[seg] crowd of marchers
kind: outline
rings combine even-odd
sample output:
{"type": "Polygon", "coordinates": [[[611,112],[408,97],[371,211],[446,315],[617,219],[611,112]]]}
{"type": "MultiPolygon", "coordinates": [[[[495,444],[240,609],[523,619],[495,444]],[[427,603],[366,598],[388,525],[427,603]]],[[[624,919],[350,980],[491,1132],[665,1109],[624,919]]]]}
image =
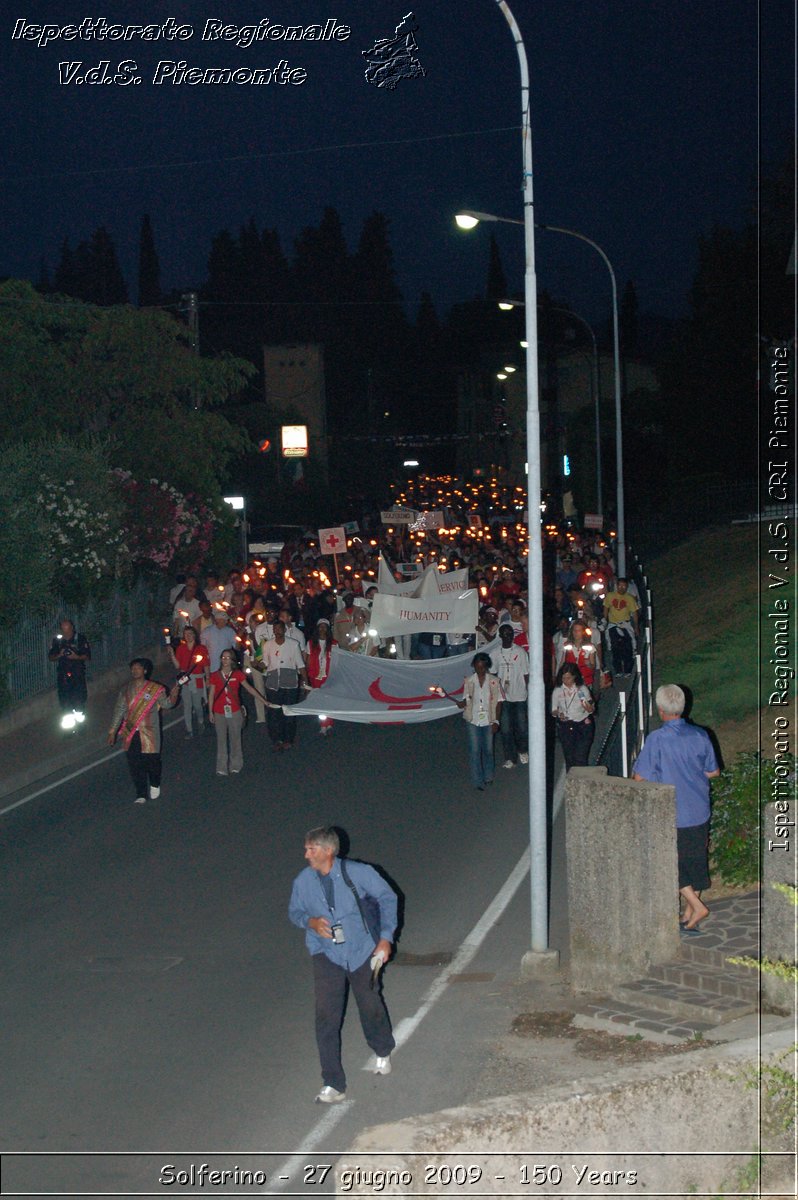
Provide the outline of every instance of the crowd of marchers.
{"type": "MultiPolygon", "coordinates": [[[[397,529],[348,537],[346,550],[334,559],[321,555],[317,539],[310,535],[284,544],[278,552],[235,565],[223,573],[213,569],[175,579],[162,629],[166,652],[177,676],[187,739],[210,727],[217,733],[217,773],[238,773],[242,767],[242,734],[249,710],[244,697],[249,694],[256,724],[265,724],[274,753],[290,752],[296,737],[296,721],[284,708],[300,701],[304,689],[322,688],[330,675],[332,647],[362,655],[417,659],[470,655],[477,700],[485,698],[477,656],[488,645],[492,651],[483,665],[496,697],[494,704],[475,703],[463,709],[470,736],[472,779],[477,788],[492,782],[496,733],[505,770],[527,761],[528,615],[526,528],[522,526],[476,522],[474,527],[432,530],[397,529]],[[478,626],[452,633],[424,632],[402,637],[380,639],[371,628],[369,617],[381,570],[402,582],[432,563],[442,571],[468,568],[470,586],[480,594],[478,626]]],[[[547,527],[542,531],[547,563],[544,614],[544,666],[551,689],[551,708],[567,767],[587,764],[595,727],[595,709],[612,676],[628,675],[633,669],[639,626],[640,601],[632,582],[616,576],[611,543],[599,534],[547,527]]],[[[86,703],[86,666],[92,654],[87,638],[65,618],[51,648],[65,727],[80,727],[86,703]]],[[[319,721],[321,736],[330,735],[332,720],[319,721]]],[[[131,769],[138,792],[143,790],[141,771],[131,769]]]]}

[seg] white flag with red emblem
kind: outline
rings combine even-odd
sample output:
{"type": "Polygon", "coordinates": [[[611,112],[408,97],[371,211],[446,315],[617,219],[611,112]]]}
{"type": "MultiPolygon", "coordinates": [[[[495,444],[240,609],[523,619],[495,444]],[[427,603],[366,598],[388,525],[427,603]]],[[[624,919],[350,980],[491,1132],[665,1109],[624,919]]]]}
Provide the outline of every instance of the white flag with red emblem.
{"type": "Polygon", "coordinates": [[[334,527],[336,528],[322,529],[319,530],[319,538],[320,550],[322,554],[337,554],[345,552],[347,545],[346,532],[343,527],[334,527]]]}
{"type": "MultiPolygon", "coordinates": [[[[434,660],[393,660],[353,653],[334,647],[331,654],[330,674],[324,685],[307,692],[301,704],[282,706],[291,716],[326,717],[336,721],[395,724],[425,722],[460,715],[462,710],[441,692],[462,701],[465,678],[473,673],[471,653],[434,660]]],[[[497,639],[480,649],[489,654],[500,646],[497,639]]]]}

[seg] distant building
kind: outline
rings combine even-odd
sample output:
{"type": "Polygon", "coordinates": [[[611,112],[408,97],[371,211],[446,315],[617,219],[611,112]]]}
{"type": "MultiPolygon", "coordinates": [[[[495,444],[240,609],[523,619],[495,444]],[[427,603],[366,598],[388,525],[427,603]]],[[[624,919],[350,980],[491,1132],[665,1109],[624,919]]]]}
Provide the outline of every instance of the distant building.
{"type": "MultiPolygon", "coordinates": [[[[264,347],[264,381],[265,399],[284,420],[284,424],[306,424],[308,428],[309,455],[324,480],[328,481],[328,456],[326,394],[323,347],[318,344],[293,344],[264,347]]],[[[280,453],[279,443],[275,449],[280,453]]]]}

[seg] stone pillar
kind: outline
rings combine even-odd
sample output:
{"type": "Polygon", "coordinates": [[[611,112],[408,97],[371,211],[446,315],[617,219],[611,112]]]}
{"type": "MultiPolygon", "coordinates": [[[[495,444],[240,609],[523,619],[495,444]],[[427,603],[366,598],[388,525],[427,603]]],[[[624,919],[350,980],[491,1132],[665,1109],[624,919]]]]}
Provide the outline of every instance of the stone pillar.
{"type": "MultiPolygon", "coordinates": [[[[761,908],[761,938],[762,956],[772,960],[780,960],[795,966],[795,929],[798,910],[791,902],[788,896],[775,889],[774,883],[796,886],[796,832],[794,812],[777,811],[777,803],[765,805],[762,819],[763,857],[761,908]]],[[[764,1000],[772,1007],[795,1013],[796,1009],[796,983],[762,972],[762,992],[764,1000]]],[[[786,807],[787,801],[780,801],[781,808],[786,807]]]]}
{"type": "Polygon", "coordinates": [[[679,957],[678,904],[678,876],[676,842],[675,793],[673,786],[642,782],[606,775],[606,767],[573,769],[567,774],[565,791],[568,900],[572,989],[577,992],[606,992],[619,983],[644,975],[649,965],[679,957]]]}

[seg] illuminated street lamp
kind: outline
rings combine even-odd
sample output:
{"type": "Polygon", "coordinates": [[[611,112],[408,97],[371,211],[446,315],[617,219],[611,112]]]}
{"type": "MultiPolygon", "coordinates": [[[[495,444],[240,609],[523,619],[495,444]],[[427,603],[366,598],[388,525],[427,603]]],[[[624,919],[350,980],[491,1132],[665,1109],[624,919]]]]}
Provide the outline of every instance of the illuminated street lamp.
{"type": "MultiPolygon", "coordinates": [[[[567,228],[536,223],[536,228],[549,232],[560,233],[577,238],[593,247],[602,258],[610,274],[613,306],[613,336],[615,391],[616,460],[617,549],[618,553],[617,574],[622,576],[626,573],[625,519],[623,467],[620,353],[617,287],[614,269],[604,250],[594,241],[581,233],[567,228]]],[[[471,230],[482,222],[494,222],[517,225],[525,224],[519,220],[470,210],[465,210],[456,215],[455,219],[460,229],[471,230]]],[[[529,297],[525,290],[528,322],[529,297]]],[[[537,370],[537,352],[534,366],[537,370]]],[[[533,366],[529,363],[528,370],[533,366]]]]}

